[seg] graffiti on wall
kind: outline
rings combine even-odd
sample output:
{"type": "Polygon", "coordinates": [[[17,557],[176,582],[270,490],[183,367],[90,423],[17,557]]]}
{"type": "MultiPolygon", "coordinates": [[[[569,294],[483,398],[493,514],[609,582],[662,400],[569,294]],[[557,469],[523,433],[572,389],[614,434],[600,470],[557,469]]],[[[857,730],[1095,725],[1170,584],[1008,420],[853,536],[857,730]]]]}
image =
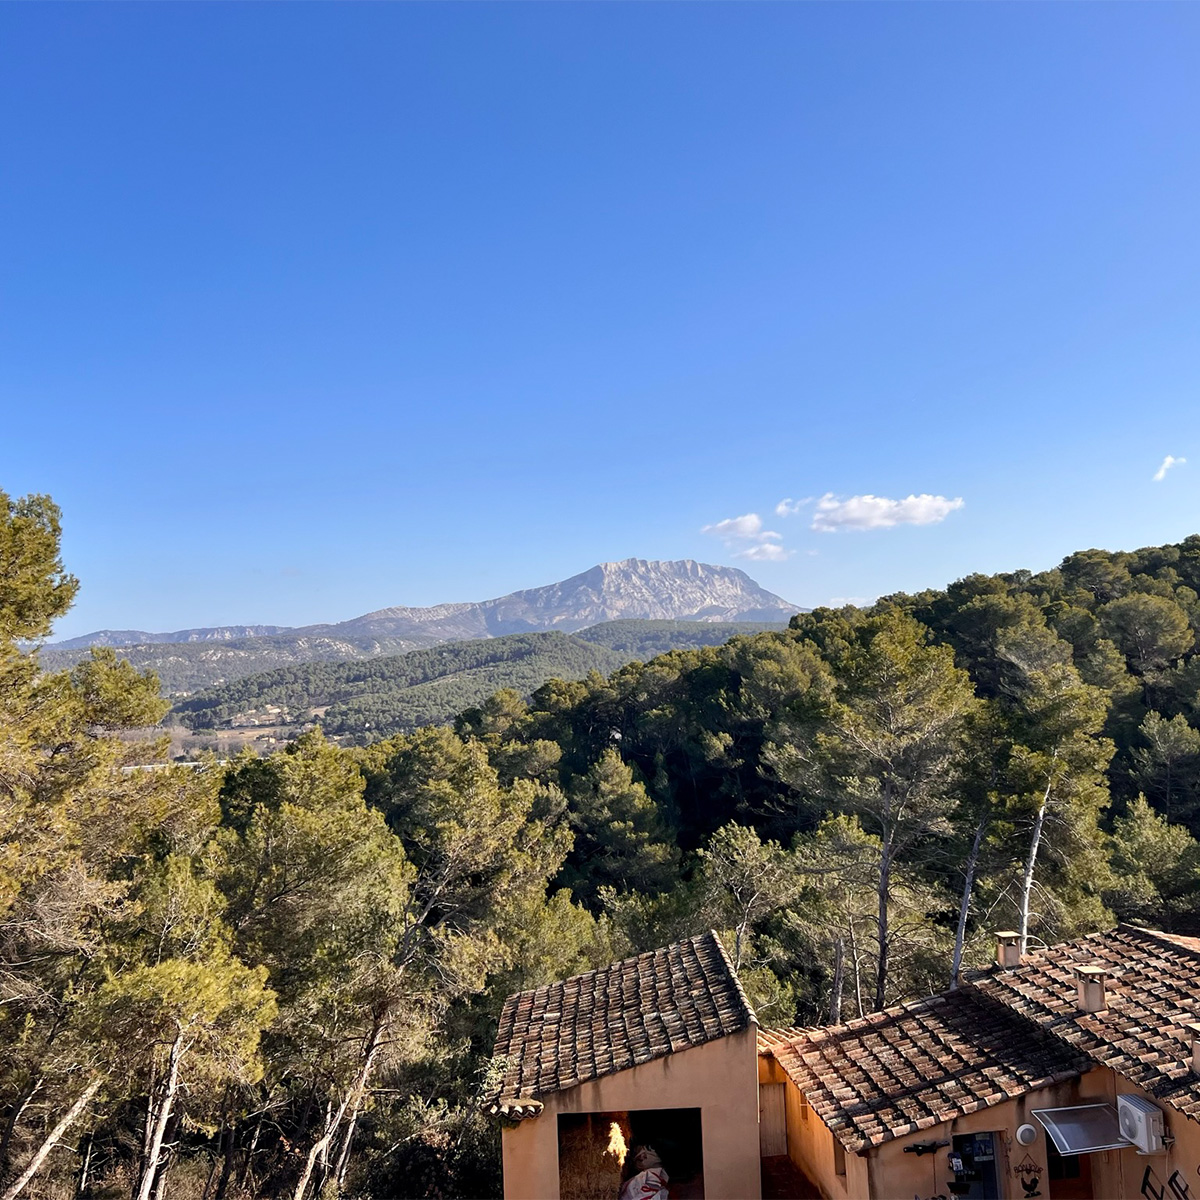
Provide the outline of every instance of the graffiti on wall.
{"type": "Polygon", "coordinates": [[[1188,1183],[1179,1170],[1175,1170],[1164,1185],[1151,1165],[1147,1165],[1142,1179],[1141,1194],[1146,1200],[1192,1200],[1188,1183]]]}

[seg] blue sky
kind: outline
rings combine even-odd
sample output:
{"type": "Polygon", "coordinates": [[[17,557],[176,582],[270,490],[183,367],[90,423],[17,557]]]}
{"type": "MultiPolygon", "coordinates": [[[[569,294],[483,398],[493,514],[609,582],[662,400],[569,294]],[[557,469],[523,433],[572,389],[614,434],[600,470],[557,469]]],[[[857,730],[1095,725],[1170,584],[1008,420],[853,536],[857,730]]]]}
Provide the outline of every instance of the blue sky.
{"type": "Polygon", "coordinates": [[[1193,5],[265,5],[0,5],[0,405],[0,488],[51,493],[64,508],[66,557],[84,589],[59,631],[342,619],[387,604],[486,598],[628,556],[730,562],[801,605],[941,584],[970,571],[1049,566],[1077,547],[1131,548],[1200,532],[1200,8],[1193,5]],[[1153,481],[1166,455],[1187,459],[1153,481]]]}

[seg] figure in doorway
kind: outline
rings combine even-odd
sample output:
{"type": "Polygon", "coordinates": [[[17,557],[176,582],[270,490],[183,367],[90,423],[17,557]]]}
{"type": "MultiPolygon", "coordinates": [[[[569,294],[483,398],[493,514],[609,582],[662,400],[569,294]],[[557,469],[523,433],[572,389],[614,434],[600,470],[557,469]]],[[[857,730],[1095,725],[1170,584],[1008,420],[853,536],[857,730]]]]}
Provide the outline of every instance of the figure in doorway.
{"type": "Polygon", "coordinates": [[[619,1200],[668,1200],[669,1194],[667,1188],[669,1177],[657,1152],[650,1145],[639,1145],[633,1148],[632,1161],[634,1173],[625,1183],[620,1191],[619,1200]]]}

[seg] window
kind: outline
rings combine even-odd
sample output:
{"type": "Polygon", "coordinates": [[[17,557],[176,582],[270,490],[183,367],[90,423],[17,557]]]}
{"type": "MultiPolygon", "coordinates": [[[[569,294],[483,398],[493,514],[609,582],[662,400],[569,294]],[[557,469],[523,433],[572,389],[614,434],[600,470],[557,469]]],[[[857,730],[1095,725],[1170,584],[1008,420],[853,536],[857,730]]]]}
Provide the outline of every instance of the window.
{"type": "Polygon", "coordinates": [[[1058,1151],[1052,1140],[1047,1140],[1047,1151],[1048,1181],[1070,1180],[1081,1178],[1081,1161],[1078,1155],[1063,1156],[1058,1151]]]}
{"type": "Polygon", "coordinates": [[[835,1174],[841,1176],[845,1176],[846,1172],[846,1163],[844,1147],[838,1138],[834,1135],[833,1140],[833,1158],[835,1174]]]}

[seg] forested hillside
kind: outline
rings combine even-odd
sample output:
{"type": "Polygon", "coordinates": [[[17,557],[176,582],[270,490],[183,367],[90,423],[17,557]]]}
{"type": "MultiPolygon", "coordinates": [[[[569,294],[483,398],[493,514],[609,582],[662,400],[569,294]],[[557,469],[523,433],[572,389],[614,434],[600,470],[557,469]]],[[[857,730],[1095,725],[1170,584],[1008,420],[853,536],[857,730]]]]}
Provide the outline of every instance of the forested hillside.
{"type": "MultiPolygon", "coordinates": [[[[312,662],[339,662],[351,659],[364,659],[379,655],[395,655],[439,641],[436,637],[423,638],[296,632],[285,632],[268,637],[260,636],[217,641],[169,642],[117,646],[118,656],[140,671],[153,671],[160,680],[162,692],[167,697],[188,696],[203,689],[270,670],[312,662]]],[[[75,645],[66,649],[48,645],[41,652],[41,659],[48,669],[65,670],[88,658],[89,648],[75,645]]]]}
{"type": "Polygon", "coordinates": [[[758,623],[782,626],[798,608],[764,589],[739,569],[689,561],[626,560],[599,564],[558,583],[523,590],[482,602],[458,602],[425,607],[393,606],[336,623],[287,628],[269,626],[190,629],[163,635],[107,630],[42,647],[42,662],[50,669],[65,669],[86,658],[92,645],[111,646],[138,670],[154,670],[167,697],[179,697],[284,666],[388,656],[442,643],[542,632],[572,633],[606,622],[641,621],[651,623],[758,623]]]}
{"type": "Polygon", "coordinates": [[[318,719],[327,734],[369,741],[428,724],[452,721],[458,713],[504,688],[526,696],[551,678],[578,680],[593,671],[608,673],[635,659],[648,658],[671,648],[719,645],[734,636],[762,632],[762,624],[632,620],[606,623],[573,634],[537,633],[449,643],[399,656],[334,663],[314,663],[285,668],[238,680],[178,703],[174,711],[189,728],[201,730],[248,724],[290,725],[318,719]]]}
{"type": "Polygon", "coordinates": [[[1080,552],[1049,572],[970,577],[942,590],[795,616],[789,629],[678,651],[578,681],[549,680],[528,698],[504,689],[441,725],[346,749],[309,732],[279,753],[192,768],[137,766],[121,732],[162,716],[156,681],[102,650],[66,673],[46,673],[19,646],[42,636],[76,589],[58,557],[58,512],[45,498],[0,502],[0,1173],[6,1193],[200,1197],[496,1196],[499,1135],[476,1105],[503,996],[711,925],[723,934],[764,1023],[811,1023],[847,1017],[938,989],[988,956],[995,927],[1051,942],[1125,918],[1200,934],[1200,538],[1132,553],[1080,552]]]}

